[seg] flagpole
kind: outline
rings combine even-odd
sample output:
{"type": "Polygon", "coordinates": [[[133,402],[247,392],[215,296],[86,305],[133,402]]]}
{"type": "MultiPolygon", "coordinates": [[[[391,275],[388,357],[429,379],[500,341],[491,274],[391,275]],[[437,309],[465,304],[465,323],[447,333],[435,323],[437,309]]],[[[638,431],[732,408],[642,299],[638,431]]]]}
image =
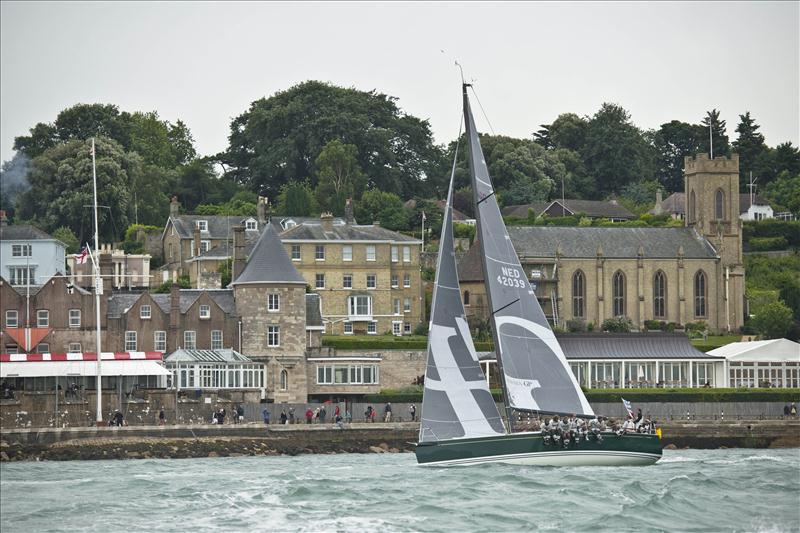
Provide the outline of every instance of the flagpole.
{"type": "Polygon", "coordinates": [[[98,213],[97,209],[98,203],[96,169],[95,140],[96,139],[92,138],[92,147],[91,151],[92,159],[94,206],[95,253],[92,259],[95,272],[95,284],[96,338],[96,355],[97,359],[96,374],[96,423],[97,427],[102,426],[102,376],[101,361],[102,357],[101,346],[101,332],[100,323],[101,317],[100,296],[102,293],[102,280],[98,263],[99,259],[99,234],[98,213]]]}
{"type": "Polygon", "coordinates": [[[422,228],[421,233],[422,245],[421,249],[424,254],[424,239],[425,233],[424,235],[425,227],[425,215],[423,210],[421,219],[422,221],[422,228]]]}
{"type": "Polygon", "coordinates": [[[712,122],[713,121],[709,120],[709,131],[710,151],[710,159],[713,160],[713,147],[712,122]]]}

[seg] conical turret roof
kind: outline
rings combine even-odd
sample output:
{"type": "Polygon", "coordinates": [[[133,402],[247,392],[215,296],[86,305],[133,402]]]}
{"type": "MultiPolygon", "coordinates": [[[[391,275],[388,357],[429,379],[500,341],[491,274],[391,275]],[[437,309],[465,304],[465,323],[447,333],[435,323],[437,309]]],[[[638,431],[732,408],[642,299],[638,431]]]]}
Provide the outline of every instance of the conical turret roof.
{"type": "Polygon", "coordinates": [[[234,280],[231,285],[270,283],[295,284],[306,284],[305,280],[292,263],[290,258],[284,248],[279,236],[271,224],[268,224],[253,249],[246,265],[239,277],[234,280]]]}

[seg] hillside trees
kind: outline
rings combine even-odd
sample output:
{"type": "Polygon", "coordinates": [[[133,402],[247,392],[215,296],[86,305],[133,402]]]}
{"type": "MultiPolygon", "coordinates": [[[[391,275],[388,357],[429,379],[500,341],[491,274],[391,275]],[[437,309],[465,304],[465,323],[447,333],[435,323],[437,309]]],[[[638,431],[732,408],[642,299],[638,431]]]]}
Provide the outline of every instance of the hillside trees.
{"type": "Polygon", "coordinates": [[[317,186],[315,192],[316,199],[321,209],[337,216],[343,215],[346,199],[361,195],[366,183],[366,177],[358,164],[358,150],[355,145],[345,144],[338,140],[332,140],[324,146],[315,163],[317,170],[317,186]]]}
{"type": "Polygon", "coordinates": [[[228,166],[235,181],[269,198],[277,196],[281,186],[291,180],[300,181],[310,178],[312,187],[316,187],[317,172],[316,161],[326,144],[334,140],[357,147],[357,164],[367,177],[369,187],[395,193],[405,198],[424,193],[429,187],[428,177],[439,169],[441,152],[433,143],[428,122],[404,113],[397,107],[395,98],[373,91],[367,92],[339,87],[316,81],[307,81],[272,96],[254,101],[249,109],[232,121],[229,149],[217,157],[228,166]]]}
{"type": "MultiPolygon", "coordinates": [[[[46,231],[51,232],[62,226],[69,228],[77,237],[80,242],[86,242],[92,238],[93,232],[92,206],[93,200],[91,144],[80,140],[71,140],[46,150],[33,160],[32,168],[28,175],[31,188],[22,195],[18,203],[18,214],[46,231]]],[[[98,205],[109,207],[98,209],[101,242],[110,242],[121,237],[130,220],[129,216],[131,199],[129,184],[137,179],[141,171],[141,159],[137,154],[124,151],[117,141],[99,136],[96,140],[96,161],[98,189],[98,205]]]]}

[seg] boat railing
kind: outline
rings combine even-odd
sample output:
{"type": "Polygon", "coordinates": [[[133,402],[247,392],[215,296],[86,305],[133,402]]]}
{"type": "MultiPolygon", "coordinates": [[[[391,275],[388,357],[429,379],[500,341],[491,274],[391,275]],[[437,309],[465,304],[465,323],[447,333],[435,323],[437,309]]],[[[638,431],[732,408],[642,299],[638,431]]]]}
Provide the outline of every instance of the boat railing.
{"type": "Polygon", "coordinates": [[[437,442],[440,440],[433,430],[429,427],[426,426],[421,428],[420,439],[420,441],[424,441],[429,440],[424,437],[428,436],[433,436],[432,440],[437,442]]]}

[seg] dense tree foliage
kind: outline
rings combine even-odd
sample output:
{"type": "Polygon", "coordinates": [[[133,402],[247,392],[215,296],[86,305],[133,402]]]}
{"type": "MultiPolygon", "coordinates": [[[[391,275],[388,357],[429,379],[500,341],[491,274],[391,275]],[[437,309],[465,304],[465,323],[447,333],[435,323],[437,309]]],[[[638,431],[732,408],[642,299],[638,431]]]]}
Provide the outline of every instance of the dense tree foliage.
{"type": "Polygon", "coordinates": [[[307,180],[305,181],[296,181],[292,180],[281,186],[277,199],[277,213],[282,215],[297,216],[309,216],[318,212],[312,189],[307,180]]]}
{"type": "Polygon", "coordinates": [[[733,151],[739,154],[740,170],[740,189],[746,192],[750,173],[757,170],[756,166],[759,158],[769,150],[765,143],[763,135],[757,131],[761,127],[755,123],[748,110],[744,115],[740,115],[740,122],[737,126],[736,131],[738,134],[738,138],[733,144],[733,151]]]}
{"type": "Polygon", "coordinates": [[[237,182],[268,196],[276,196],[281,186],[291,180],[312,179],[311,186],[316,187],[316,161],[326,144],[334,140],[358,148],[358,165],[367,177],[369,186],[408,198],[425,190],[428,176],[439,168],[441,152],[433,143],[428,122],[403,113],[396,105],[395,98],[373,91],[367,92],[343,88],[316,81],[309,81],[252,103],[249,110],[234,119],[231,125],[230,145],[227,151],[219,156],[237,182]]]}
{"type": "MultiPolygon", "coordinates": [[[[78,140],[71,140],[46,150],[33,160],[32,169],[28,175],[31,188],[20,197],[18,204],[18,216],[31,221],[46,231],[51,232],[62,226],[69,228],[78,238],[80,242],[86,242],[93,237],[93,221],[91,208],[93,204],[92,161],[89,142],[78,140]]],[[[96,140],[96,156],[98,204],[106,207],[99,209],[100,242],[112,242],[122,236],[130,221],[129,217],[131,198],[129,183],[134,182],[141,171],[141,161],[138,155],[124,151],[117,141],[100,136],[96,140]]]]}
{"type": "Polygon", "coordinates": [[[370,224],[373,222],[379,222],[381,226],[394,230],[407,230],[409,227],[409,214],[399,196],[393,193],[375,189],[364,192],[362,196],[360,202],[356,204],[355,218],[363,224],[370,224]]]}
{"type": "Polygon", "coordinates": [[[358,150],[356,146],[342,143],[338,140],[333,140],[325,145],[316,160],[317,178],[317,186],[315,191],[316,199],[320,208],[337,216],[343,215],[346,200],[355,196],[360,196],[366,182],[366,177],[358,164],[358,150]]]}

